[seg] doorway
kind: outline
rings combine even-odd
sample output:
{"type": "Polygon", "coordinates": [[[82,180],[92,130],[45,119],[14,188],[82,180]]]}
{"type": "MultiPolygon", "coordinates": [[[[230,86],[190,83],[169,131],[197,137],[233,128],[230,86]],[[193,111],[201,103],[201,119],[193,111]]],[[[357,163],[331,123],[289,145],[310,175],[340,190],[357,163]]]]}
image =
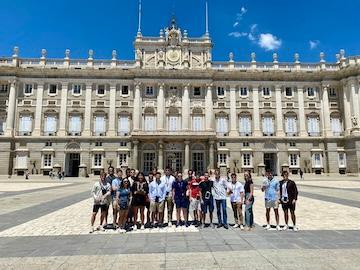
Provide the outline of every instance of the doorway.
{"type": "Polygon", "coordinates": [[[264,157],[265,171],[270,170],[273,172],[273,175],[277,175],[277,154],[275,153],[264,153],[264,157]]]}
{"type": "Polygon", "coordinates": [[[192,155],[192,168],[195,172],[195,173],[199,175],[203,175],[205,171],[205,164],[204,153],[202,152],[193,152],[192,155]]]}
{"type": "Polygon", "coordinates": [[[65,165],[66,163],[65,169],[65,173],[67,177],[78,177],[79,175],[80,156],[80,153],[67,153],[66,156],[65,165]]]}
{"type": "Polygon", "coordinates": [[[182,172],[182,153],[180,152],[171,152],[173,153],[167,152],[166,155],[166,167],[168,167],[172,169],[172,171],[177,172],[182,172]]]}

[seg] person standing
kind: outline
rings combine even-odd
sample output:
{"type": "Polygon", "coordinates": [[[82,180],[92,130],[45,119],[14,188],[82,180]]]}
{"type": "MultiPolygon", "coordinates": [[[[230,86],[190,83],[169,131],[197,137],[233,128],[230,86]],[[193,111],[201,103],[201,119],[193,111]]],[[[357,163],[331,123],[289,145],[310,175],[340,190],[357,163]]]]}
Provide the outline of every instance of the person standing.
{"type": "Polygon", "coordinates": [[[213,183],[214,182],[209,179],[209,173],[205,171],[204,178],[200,183],[199,185],[200,193],[199,191],[201,206],[201,223],[202,223],[201,227],[204,228],[206,219],[207,210],[209,210],[210,225],[213,229],[214,228],[213,219],[214,203],[214,199],[212,193],[213,183]]]}
{"type": "Polygon", "coordinates": [[[272,207],[274,210],[276,222],[276,229],[280,231],[279,220],[279,214],[278,210],[279,204],[279,195],[280,185],[278,180],[274,178],[271,170],[267,170],[266,173],[266,178],[265,178],[261,187],[262,192],[265,192],[265,198],[266,218],[267,224],[265,228],[267,230],[271,229],[270,222],[270,211],[272,207]]]}
{"type": "Polygon", "coordinates": [[[145,180],[145,175],[141,172],[139,172],[137,176],[137,181],[134,182],[132,186],[132,198],[133,196],[132,203],[133,209],[134,223],[134,227],[135,231],[137,228],[137,224],[138,211],[140,211],[141,226],[141,230],[143,230],[144,229],[145,219],[144,211],[145,209],[147,198],[149,191],[149,187],[146,181],[145,180]]]}
{"type": "MultiPolygon", "coordinates": [[[[168,166],[165,170],[165,176],[164,174],[161,178],[161,181],[165,184],[166,188],[166,196],[165,203],[167,207],[168,225],[169,226],[173,225],[172,224],[172,217],[174,205],[173,198],[172,190],[172,186],[175,180],[174,176],[171,175],[171,170],[168,166]]],[[[163,221],[160,222],[163,223],[163,221]]]]}
{"type": "Polygon", "coordinates": [[[185,226],[188,227],[187,213],[188,203],[188,199],[187,195],[188,185],[187,181],[183,180],[182,175],[182,173],[178,173],[176,181],[173,182],[172,186],[173,202],[174,200],[176,206],[177,220],[176,227],[180,226],[181,224],[181,212],[183,216],[185,221],[185,226]]]}
{"type": "Polygon", "coordinates": [[[92,189],[91,193],[94,200],[93,211],[92,210],[91,221],[91,226],[90,233],[94,233],[94,225],[97,213],[100,208],[101,210],[100,225],[96,229],[104,231],[105,229],[103,225],[103,224],[105,220],[105,216],[107,212],[109,199],[111,195],[111,188],[110,184],[106,181],[106,173],[101,173],[99,181],[95,182],[92,189]]]}
{"type": "Polygon", "coordinates": [[[194,177],[189,183],[189,192],[190,204],[189,211],[193,213],[194,219],[194,225],[198,227],[201,221],[201,212],[200,197],[200,193],[199,180],[201,180],[194,177]]]}
{"type": "Polygon", "coordinates": [[[281,200],[282,208],[284,212],[285,225],[283,229],[284,230],[288,230],[289,226],[288,225],[289,216],[288,215],[288,211],[290,210],[292,222],[293,222],[293,230],[298,232],[298,228],[296,226],[296,220],[295,211],[296,203],[298,196],[298,191],[296,183],[288,178],[289,174],[288,171],[284,171],[283,174],[283,179],[280,183],[280,196],[281,200]]]}
{"type": "Polygon", "coordinates": [[[303,177],[304,173],[302,169],[300,169],[300,179],[303,180],[304,178],[303,177]]]}
{"type": "MultiPolygon", "coordinates": [[[[112,186],[112,182],[116,177],[116,175],[114,173],[114,167],[110,166],[108,169],[108,173],[106,177],[106,182],[109,183],[110,187],[112,186]]],[[[111,203],[112,208],[113,216],[115,211],[116,213],[116,209],[113,208],[112,200],[113,196],[114,198],[115,192],[111,190],[111,195],[110,200],[112,201],[109,201],[109,207],[111,203]]],[[[105,219],[105,227],[107,227],[108,221],[108,210],[110,209],[107,209],[105,219]]],[[[112,221],[115,222],[117,221],[112,221]]]]}
{"type": "Polygon", "coordinates": [[[161,176],[160,172],[156,172],[155,176],[155,180],[150,183],[149,186],[150,209],[151,213],[151,223],[154,228],[156,226],[155,222],[159,222],[158,226],[162,227],[162,224],[165,200],[166,196],[166,188],[165,184],[161,180],[161,176]]]}
{"type": "Polygon", "coordinates": [[[213,186],[214,192],[214,197],[216,205],[217,211],[218,223],[217,228],[223,227],[228,230],[227,217],[227,211],[226,196],[228,184],[227,180],[224,179],[220,177],[220,170],[216,168],[215,173],[215,178],[213,186]]]}
{"type": "Polygon", "coordinates": [[[116,192],[119,190],[122,179],[122,173],[121,169],[117,169],[116,172],[116,178],[113,179],[112,182],[111,186],[112,190],[111,194],[112,198],[113,217],[113,227],[115,230],[118,225],[117,224],[117,216],[119,209],[119,205],[117,201],[116,200],[116,192]]]}
{"type": "Polygon", "coordinates": [[[119,208],[118,222],[119,228],[119,232],[122,233],[126,232],[126,224],[127,216],[129,211],[129,207],[131,198],[131,192],[130,183],[129,181],[126,177],[120,184],[119,188],[116,194],[116,200],[118,204],[119,208]]]}
{"type": "Polygon", "coordinates": [[[249,171],[245,171],[244,176],[245,182],[244,186],[245,198],[245,222],[248,230],[252,230],[251,229],[254,225],[253,205],[254,203],[254,185],[252,179],[251,173],[249,171]]]}
{"type": "Polygon", "coordinates": [[[228,185],[228,195],[230,195],[230,199],[233,212],[234,216],[235,223],[233,227],[236,228],[240,227],[241,231],[242,230],[244,229],[243,220],[242,206],[244,201],[244,188],[242,184],[238,181],[237,180],[237,176],[234,172],[229,176],[231,177],[231,181],[228,185]]]}

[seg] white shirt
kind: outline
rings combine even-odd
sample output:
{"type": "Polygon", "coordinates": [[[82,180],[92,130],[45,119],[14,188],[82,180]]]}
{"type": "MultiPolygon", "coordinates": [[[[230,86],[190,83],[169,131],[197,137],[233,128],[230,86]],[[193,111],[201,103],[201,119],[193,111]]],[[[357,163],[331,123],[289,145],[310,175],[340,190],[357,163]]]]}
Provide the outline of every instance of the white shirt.
{"type": "Polygon", "coordinates": [[[288,200],[287,185],[287,181],[285,181],[282,186],[282,199],[287,198],[288,200]]]}
{"type": "Polygon", "coordinates": [[[234,184],[231,182],[229,182],[228,185],[228,190],[232,192],[230,196],[230,201],[233,202],[240,202],[241,200],[241,193],[244,193],[244,187],[241,182],[237,182],[234,184]]]}
{"type": "Polygon", "coordinates": [[[164,175],[161,177],[161,181],[165,184],[166,188],[166,192],[169,193],[170,196],[172,192],[172,185],[175,180],[174,176],[171,175],[169,176],[164,175]]]}
{"type": "Polygon", "coordinates": [[[228,183],[226,179],[220,178],[219,180],[215,179],[213,182],[213,187],[214,193],[213,195],[215,200],[225,200],[226,198],[227,183],[228,183]]]}

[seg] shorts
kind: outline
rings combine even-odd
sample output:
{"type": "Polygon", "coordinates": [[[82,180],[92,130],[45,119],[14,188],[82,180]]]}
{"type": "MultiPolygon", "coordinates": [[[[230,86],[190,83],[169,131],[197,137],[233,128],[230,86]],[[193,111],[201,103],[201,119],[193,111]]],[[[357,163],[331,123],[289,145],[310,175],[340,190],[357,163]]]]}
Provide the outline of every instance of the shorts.
{"type": "Polygon", "coordinates": [[[288,203],[282,203],[282,209],[285,211],[289,209],[291,211],[295,211],[296,206],[297,205],[290,202],[286,202],[288,203]]]}
{"type": "Polygon", "coordinates": [[[108,209],[108,205],[104,204],[94,204],[93,207],[93,213],[97,213],[100,208],[101,210],[101,212],[107,211],[108,209]]]}
{"type": "Polygon", "coordinates": [[[187,209],[189,204],[188,201],[188,199],[186,198],[175,198],[175,202],[176,208],[185,208],[187,209]]]}
{"type": "Polygon", "coordinates": [[[265,207],[268,208],[278,209],[279,207],[279,202],[276,200],[269,200],[265,199],[265,207]]]}
{"type": "Polygon", "coordinates": [[[207,213],[207,209],[209,209],[210,214],[211,213],[214,211],[214,203],[213,198],[209,198],[211,199],[204,199],[203,203],[201,205],[201,211],[205,214],[207,213]]]}
{"type": "Polygon", "coordinates": [[[113,199],[112,204],[112,208],[116,210],[119,210],[119,205],[116,200],[117,199],[113,199]]]}
{"type": "Polygon", "coordinates": [[[159,202],[151,201],[150,204],[150,212],[158,212],[160,213],[164,211],[165,201],[159,202]]]}
{"type": "Polygon", "coordinates": [[[192,198],[190,201],[190,211],[194,211],[201,210],[200,201],[200,200],[192,198]]]}

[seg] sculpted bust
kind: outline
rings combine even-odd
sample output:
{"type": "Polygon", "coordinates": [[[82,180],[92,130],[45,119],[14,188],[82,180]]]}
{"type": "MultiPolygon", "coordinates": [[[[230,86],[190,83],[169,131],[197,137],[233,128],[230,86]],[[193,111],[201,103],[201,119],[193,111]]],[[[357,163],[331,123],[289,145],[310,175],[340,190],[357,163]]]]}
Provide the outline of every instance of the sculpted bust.
{"type": "Polygon", "coordinates": [[[353,115],[351,118],[353,128],[357,128],[358,126],[358,121],[357,117],[353,115]]]}

